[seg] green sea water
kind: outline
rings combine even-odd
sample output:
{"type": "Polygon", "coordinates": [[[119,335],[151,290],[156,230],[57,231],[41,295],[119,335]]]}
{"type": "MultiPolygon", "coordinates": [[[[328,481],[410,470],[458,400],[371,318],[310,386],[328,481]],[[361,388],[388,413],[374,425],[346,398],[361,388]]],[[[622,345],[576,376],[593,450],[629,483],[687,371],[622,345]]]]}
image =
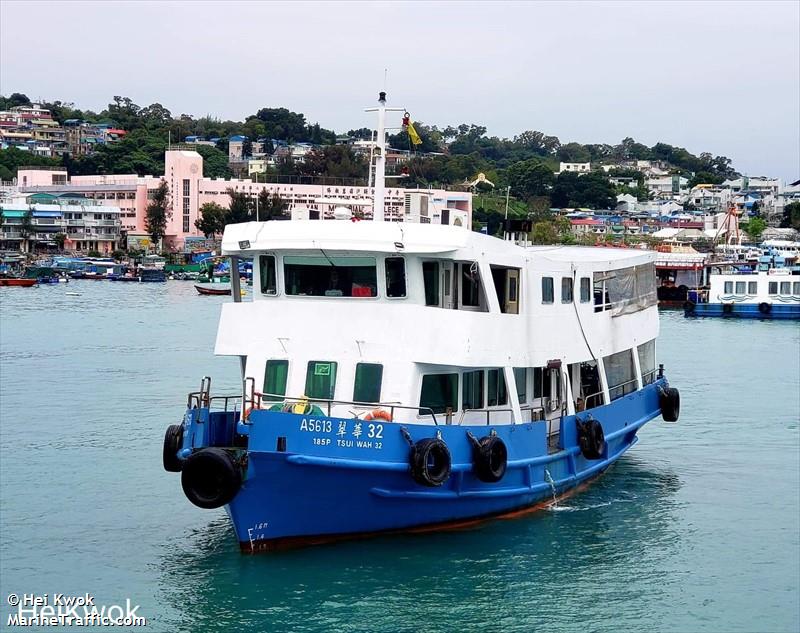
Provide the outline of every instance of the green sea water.
{"type": "Polygon", "coordinates": [[[663,313],[658,353],[672,383],[682,391],[682,416],[677,425],[654,420],[640,432],[640,442],[594,485],[553,508],[512,520],[498,520],[464,531],[382,538],[261,556],[242,556],[224,511],[200,511],[183,498],[178,475],[163,472],[160,451],[165,427],[180,420],[188,391],[197,389],[201,375],[213,375],[215,391],[236,391],[239,360],[212,356],[220,304],[230,298],[197,296],[191,283],[125,284],[86,281],[28,289],[0,288],[0,630],[30,630],[8,626],[9,593],[92,594],[97,604],[137,604],[149,631],[634,631],[797,632],[800,628],[800,332],[797,323],[684,319],[680,313],[663,313]]]}

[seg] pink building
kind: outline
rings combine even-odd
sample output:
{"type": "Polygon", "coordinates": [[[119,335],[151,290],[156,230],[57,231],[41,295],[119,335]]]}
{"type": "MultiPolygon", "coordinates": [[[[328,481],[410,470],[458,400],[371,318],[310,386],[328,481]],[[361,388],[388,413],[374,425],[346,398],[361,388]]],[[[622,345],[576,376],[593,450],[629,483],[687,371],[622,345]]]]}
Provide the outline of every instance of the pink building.
{"type": "MultiPolygon", "coordinates": [[[[332,219],[337,208],[342,207],[370,218],[373,188],[356,186],[260,183],[247,179],[215,179],[203,177],[203,159],[196,151],[178,149],[165,152],[165,172],[164,177],[128,175],[101,175],[68,177],[65,170],[41,169],[26,169],[18,171],[17,184],[21,192],[79,193],[91,199],[102,200],[104,204],[119,207],[122,230],[128,234],[145,234],[145,209],[162,179],[167,183],[170,192],[169,203],[172,212],[166,231],[166,249],[183,250],[185,238],[201,235],[195,226],[202,204],[215,202],[226,208],[231,200],[226,192],[231,189],[256,197],[263,190],[278,194],[286,200],[293,219],[332,219]]],[[[460,225],[472,228],[472,199],[470,193],[439,190],[415,190],[389,186],[386,190],[385,216],[388,221],[413,221],[460,225]]]]}

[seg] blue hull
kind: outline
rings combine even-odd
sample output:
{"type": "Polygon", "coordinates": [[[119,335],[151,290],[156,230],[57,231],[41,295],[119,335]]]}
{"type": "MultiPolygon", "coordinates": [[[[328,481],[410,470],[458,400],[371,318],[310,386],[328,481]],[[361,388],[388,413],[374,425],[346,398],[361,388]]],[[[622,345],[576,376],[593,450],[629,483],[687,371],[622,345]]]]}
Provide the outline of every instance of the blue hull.
{"type": "Polygon", "coordinates": [[[736,304],[706,303],[700,303],[685,309],[685,316],[692,317],[750,318],[782,320],[795,320],[800,319],[800,304],[781,304],[773,303],[768,311],[762,312],[759,308],[759,304],[748,304],[740,303],[736,304]],[[731,311],[725,312],[726,306],[731,311]]]}
{"type": "Polygon", "coordinates": [[[545,422],[492,426],[424,425],[311,416],[261,410],[253,411],[247,423],[235,422],[234,413],[209,413],[207,409],[191,409],[186,412],[182,457],[203,446],[232,446],[234,423],[238,434],[246,434],[247,447],[239,449],[239,457],[246,457],[246,469],[242,487],[226,507],[243,552],[266,551],[372,534],[445,526],[503,514],[545,503],[603,472],[637,441],[636,433],[644,424],[660,414],[659,391],[667,383],[664,379],[606,405],[577,415],[583,421],[590,415],[602,424],[607,444],[599,460],[585,460],[578,445],[575,415],[562,419],[558,447],[548,452],[545,422]],[[441,487],[429,487],[416,483],[409,472],[410,442],[403,429],[413,442],[441,434],[452,456],[452,474],[441,487]],[[469,432],[479,439],[493,431],[504,441],[508,449],[508,468],[498,483],[481,482],[474,473],[469,432]]]}

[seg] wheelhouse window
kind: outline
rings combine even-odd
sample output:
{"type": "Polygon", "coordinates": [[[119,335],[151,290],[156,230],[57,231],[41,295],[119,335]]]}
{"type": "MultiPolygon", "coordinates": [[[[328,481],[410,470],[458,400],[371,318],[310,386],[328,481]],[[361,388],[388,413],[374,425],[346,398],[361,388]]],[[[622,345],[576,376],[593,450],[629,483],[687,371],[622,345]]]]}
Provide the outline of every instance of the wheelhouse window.
{"type": "Polygon", "coordinates": [[[333,398],[335,388],[337,369],[337,363],[332,361],[310,361],[307,367],[307,371],[305,387],[305,394],[308,398],[329,400],[333,398]]]}
{"type": "Polygon", "coordinates": [[[591,282],[590,278],[586,277],[582,277],[580,280],[580,303],[587,303],[591,301],[591,282]]]}
{"type": "Polygon", "coordinates": [[[273,295],[277,294],[276,267],[275,257],[272,255],[262,255],[259,257],[260,275],[260,284],[262,294],[273,295]]]}
{"type": "Polygon", "coordinates": [[[757,294],[757,282],[755,281],[751,281],[749,282],[748,283],[748,294],[753,295],[757,294]]]}
{"type": "Polygon", "coordinates": [[[544,393],[544,369],[540,367],[534,367],[533,370],[533,398],[538,399],[542,398],[544,393]]]}
{"type": "Polygon", "coordinates": [[[431,410],[435,413],[444,413],[448,409],[453,411],[457,410],[458,404],[458,373],[450,373],[446,374],[439,374],[423,375],[420,400],[420,414],[423,415],[427,413],[431,410]]]}
{"type": "Polygon", "coordinates": [[[491,265],[490,268],[494,287],[500,308],[501,313],[518,314],[519,310],[520,276],[520,269],[514,268],[509,268],[491,265]]]}
{"type": "Polygon", "coordinates": [[[375,257],[352,257],[307,255],[309,256],[284,256],[284,274],[287,294],[297,296],[340,297],[377,297],[377,278],[375,257]]]}
{"type": "Polygon", "coordinates": [[[503,369],[492,369],[487,372],[488,394],[488,406],[498,406],[507,404],[507,392],[503,369]]]}
{"type": "Polygon", "coordinates": [[[424,288],[425,296],[425,306],[439,306],[439,283],[440,275],[438,262],[429,262],[422,263],[423,271],[424,288]]]}
{"type": "Polygon", "coordinates": [[[768,287],[768,294],[771,295],[777,295],[778,293],[778,282],[769,282],[768,287]]]}
{"type": "Polygon", "coordinates": [[[405,259],[401,257],[387,257],[385,260],[386,286],[387,290],[387,297],[396,298],[406,297],[406,284],[405,259]]]}
{"type": "Polygon", "coordinates": [[[783,295],[790,295],[791,293],[791,282],[780,282],[780,294],[783,295]]]}
{"type": "Polygon", "coordinates": [[[795,295],[800,295],[800,282],[793,282],[793,289],[792,294],[795,295]]]}
{"type": "Polygon", "coordinates": [[[573,303],[573,282],[572,278],[568,277],[562,277],[561,286],[561,299],[562,303],[573,303]]]}
{"type": "Polygon", "coordinates": [[[463,410],[474,409],[482,409],[484,405],[484,370],[468,371],[463,374],[463,385],[462,406],[463,410]]]}
{"type": "Polygon", "coordinates": [[[263,386],[264,399],[267,401],[275,401],[282,400],[282,396],[285,396],[288,376],[288,360],[269,360],[266,362],[263,386]]]}
{"type": "Polygon", "coordinates": [[[380,402],[383,368],[383,364],[365,363],[358,363],[356,367],[353,398],[353,402],[375,403],[380,402]]]}
{"type": "Polygon", "coordinates": [[[733,294],[734,288],[734,282],[732,281],[728,281],[724,282],[724,293],[727,294],[733,294]]]}
{"type": "Polygon", "coordinates": [[[480,275],[478,271],[477,262],[461,264],[461,300],[462,306],[469,307],[480,307],[480,297],[481,293],[480,284],[480,275]]]}
{"type": "Polygon", "coordinates": [[[612,401],[636,390],[637,386],[635,372],[631,350],[626,350],[604,357],[604,363],[609,391],[610,399],[612,401]]]}
{"type": "Polygon", "coordinates": [[[527,402],[527,368],[514,368],[515,381],[519,402],[523,403],[527,402]]]}
{"type": "Polygon", "coordinates": [[[746,288],[746,282],[742,281],[737,281],[735,284],[735,292],[737,295],[741,295],[745,294],[746,288]]]}
{"type": "Polygon", "coordinates": [[[655,381],[656,371],[655,340],[651,340],[641,345],[637,348],[642,376],[643,385],[649,385],[655,381]]]}
{"type": "Polygon", "coordinates": [[[542,304],[550,304],[554,303],[554,286],[552,277],[542,277],[542,304]]]}

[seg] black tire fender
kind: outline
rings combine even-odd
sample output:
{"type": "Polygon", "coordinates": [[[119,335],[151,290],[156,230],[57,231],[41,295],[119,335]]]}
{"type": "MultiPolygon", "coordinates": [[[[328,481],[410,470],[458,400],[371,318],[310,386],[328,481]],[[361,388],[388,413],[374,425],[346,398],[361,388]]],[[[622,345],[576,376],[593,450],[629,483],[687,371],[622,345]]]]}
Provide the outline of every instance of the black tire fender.
{"type": "Polygon", "coordinates": [[[723,314],[732,314],[733,312],[733,304],[731,303],[723,303],[722,310],[723,314]]]}
{"type": "Polygon", "coordinates": [[[180,450],[183,444],[183,427],[180,425],[170,425],[166,430],[164,439],[162,460],[164,469],[168,472],[181,472],[183,465],[183,461],[177,455],[178,450],[180,450]]]}
{"type": "Polygon", "coordinates": [[[576,418],[576,423],[578,426],[578,442],[583,456],[588,460],[596,460],[601,458],[604,452],[605,446],[605,439],[602,424],[597,420],[591,418],[583,422],[576,418]]]}
{"type": "Polygon", "coordinates": [[[669,422],[677,422],[680,412],[680,395],[678,389],[673,387],[666,387],[659,393],[659,403],[663,420],[669,422]]]}
{"type": "Polygon", "coordinates": [[[502,439],[493,435],[482,437],[473,447],[473,463],[476,475],[479,480],[489,483],[494,483],[500,481],[505,474],[507,468],[508,454],[507,448],[502,439]]]}
{"type": "Polygon", "coordinates": [[[695,306],[696,304],[692,301],[688,300],[686,301],[685,301],[683,305],[685,312],[691,314],[695,312],[695,306]]]}
{"type": "Polygon", "coordinates": [[[236,465],[230,453],[218,447],[211,447],[202,449],[191,454],[185,461],[182,472],[181,481],[184,492],[190,502],[199,507],[206,509],[213,509],[226,505],[237,495],[242,483],[242,476],[240,468],[236,465]]]}
{"type": "Polygon", "coordinates": [[[452,464],[450,452],[445,442],[439,438],[425,438],[415,443],[412,447],[410,457],[411,474],[414,480],[419,484],[430,487],[440,486],[450,477],[452,464]]]}
{"type": "Polygon", "coordinates": [[[766,302],[762,302],[758,304],[758,309],[761,314],[768,314],[771,312],[772,306],[770,303],[766,302]]]}

